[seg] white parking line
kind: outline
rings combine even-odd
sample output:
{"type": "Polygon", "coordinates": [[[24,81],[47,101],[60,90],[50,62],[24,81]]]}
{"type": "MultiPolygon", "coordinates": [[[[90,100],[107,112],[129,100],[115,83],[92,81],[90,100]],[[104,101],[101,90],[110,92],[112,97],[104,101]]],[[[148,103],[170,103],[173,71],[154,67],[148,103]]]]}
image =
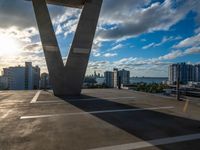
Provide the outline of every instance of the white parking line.
{"type": "Polygon", "coordinates": [[[137,149],[146,148],[154,146],[169,144],[171,144],[181,142],[190,141],[200,139],[200,133],[196,133],[198,134],[193,134],[180,136],[164,138],[160,139],[158,139],[147,141],[138,142],[125,144],[118,145],[105,147],[90,149],[91,150],[133,150],[137,149]]]}
{"type": "Polygon", "coordinates": [[[34,102],[37,104],[41,104],[54,103],[64,103],[66,101],[56,100],[58,101],[54,100],[52,101],[38,101],[34,102]]]}
{"type": "Polygon", "coordinates": [[[171,106],[167,106],[169,107],[159,107],[143,108],[129,109],[125,109],[109,110],[93,111],[88,112],[84,112],[70,113],[54,114],[47,115],[43,115],[27,116],[21,116],[20,119],[29,119],[44,118],[52,117],[63,116],[81,115],[96,114],[110,113],[125,112],[141,111],[150,110],[155,110],[168,109],[172,109],[175,107],[171,106]]]}
{"type": "Polygon", "coordinates": [[[36,103],[37,100],[41,92],[41,90],[37,91],[37,92],[33,98],[30,103],[36,103]]]}

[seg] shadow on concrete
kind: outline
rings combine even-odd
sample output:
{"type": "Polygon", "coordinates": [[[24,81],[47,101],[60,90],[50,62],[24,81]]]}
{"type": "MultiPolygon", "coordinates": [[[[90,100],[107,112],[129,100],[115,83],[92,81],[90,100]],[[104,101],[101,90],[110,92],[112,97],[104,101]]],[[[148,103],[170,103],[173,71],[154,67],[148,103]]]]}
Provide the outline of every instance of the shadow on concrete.
{"type": "MultiPolygon", "coordinates": [[[[151,110],[144,110],[142,111],[136,111],[108,113],[92,114],[92,115],[109,123],[116,127],[117,127],[137,137],[146,141],[149,140],[178,136],[193,134],[200,133],[200,121],[184,118],[176,116],[155,111],[151,110]]],[[[117,102],[111,101],[107,99],[103,99],[87,101],[86,100],[78,101],[74,99],[99,99],[96,97],[91,97],[86,95],[82,95],[78,97],[66,97],[61,99],[86,112],[93,111],[107,110],[126,109],[138,109],[138,107],[128,105],[117,102]]],[[[176,150],[186,150],[190,149],[193,150],[197,150],[200,146],[200,140],[172,144],[156,146],[162,149],[167,150],[171,149],[176,150]]]]}

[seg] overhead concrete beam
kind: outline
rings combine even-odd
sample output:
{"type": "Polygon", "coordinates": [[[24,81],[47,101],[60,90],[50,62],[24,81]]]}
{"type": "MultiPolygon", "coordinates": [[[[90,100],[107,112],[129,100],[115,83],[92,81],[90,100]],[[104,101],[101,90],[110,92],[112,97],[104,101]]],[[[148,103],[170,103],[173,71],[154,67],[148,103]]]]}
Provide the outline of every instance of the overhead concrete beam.
{"type": "MultiPolygon", "coordinates": [[[[87,0],[46,0],[46,3],[55,5],[59,5],[69,7],[78,8],[82,8],[84,4],[86,1],[87,0]]],[[[31,0],[24,0],[27,1],[33,1],[31,0]]]]}
{"type": "Polygon", "coordinates": [[[52,4],[65,6],[70,7],[78,8],[82,8],[86,0],[47,0],[47,3],[52,4]]]}

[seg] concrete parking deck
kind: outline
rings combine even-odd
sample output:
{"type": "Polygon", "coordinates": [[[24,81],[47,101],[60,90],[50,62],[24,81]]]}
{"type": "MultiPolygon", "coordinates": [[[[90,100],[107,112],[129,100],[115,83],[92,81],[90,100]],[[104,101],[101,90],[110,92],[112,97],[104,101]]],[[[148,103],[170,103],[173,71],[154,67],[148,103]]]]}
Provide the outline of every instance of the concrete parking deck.
{"type": "Polygon", "coordinates": [[[93,89],[89,90],[83,90],[82,95],[78,97],[66,97],[62,98],[56,97],[49,91],[0,91],[0,150],[84,150],[88,149],[97,150],[133,150],[137,149],[144,150],[198,150],[200,146],[200,106],[198,102],[192,102],[178,101],[168,98],[145,93],[124,90],[106,89],[93,89]]]}

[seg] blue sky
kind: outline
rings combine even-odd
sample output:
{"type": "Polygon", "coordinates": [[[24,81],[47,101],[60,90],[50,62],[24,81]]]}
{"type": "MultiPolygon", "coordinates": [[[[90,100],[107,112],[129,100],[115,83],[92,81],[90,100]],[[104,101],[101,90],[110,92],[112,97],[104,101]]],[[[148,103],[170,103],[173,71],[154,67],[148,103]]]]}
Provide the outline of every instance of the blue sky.
{"type": "MultiPolygon", "coordinates": [[[[88,75],[96,71],[102,73],[106,70],[112,70],[115,66],[120,69],[124,68],[131,71],[131,76],[168,76],[168,65],[172,63],[181,62],[194,63],[192,64],[200,63],[200,0],[122,0],[104,0],[95,37],[87,72],[88,75]]],[[[11,2],[4,0],[0,2],[0,19],[6,20],[2,23],[0,23],[0,35],[5,35],[15,40],[15,43],[18,43],[20,51],[13,57],[0,55],[0,68],[19,64],[23,65],[24,61],[32,61],[34,65],[39,65],[42,69],[42,71],[47,71],[38,31],[31,3],[22,1],[18,2],[14,0],[11,2]],[[16,16],[13,18],[13,13],[16,16]]],[[[56,34],[63,58],[66,59],[74,34],[81,11],[82,10],[51,5],[48,5],[56,34]]],[[[3,51],[3,47],[0,46],[0,50],[3,51]]]]}

